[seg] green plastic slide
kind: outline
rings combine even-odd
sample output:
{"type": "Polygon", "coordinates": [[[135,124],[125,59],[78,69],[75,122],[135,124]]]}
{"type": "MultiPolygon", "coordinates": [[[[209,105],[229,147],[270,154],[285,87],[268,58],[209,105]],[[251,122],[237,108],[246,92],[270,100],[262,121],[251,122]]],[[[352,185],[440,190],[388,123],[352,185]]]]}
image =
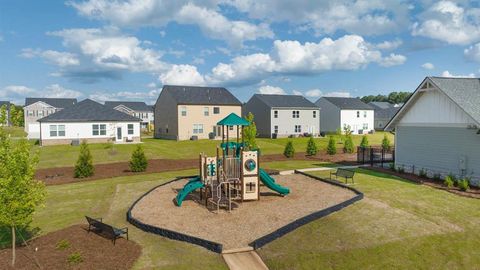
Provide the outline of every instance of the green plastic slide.
{"type": "Polygon", "coordinates": [[[260,175],[260,180],[269,188],[281,194],[282,195],[286,195],[290,193],[290,189],[289,188],[278,185],[275,181],[267,172],[262,169],[259,169],[260,175]]]}
{"type": "Polygon", "coordinates": [[[177,206],[181,206],[183,201],[187,196],[189,193],[199,188],[205,187],[204,186],[204,185],[200,178],[200,176],[196,176],[188,181],[188,182],[181,191],[177,194],[176,198],[177,206]]]}

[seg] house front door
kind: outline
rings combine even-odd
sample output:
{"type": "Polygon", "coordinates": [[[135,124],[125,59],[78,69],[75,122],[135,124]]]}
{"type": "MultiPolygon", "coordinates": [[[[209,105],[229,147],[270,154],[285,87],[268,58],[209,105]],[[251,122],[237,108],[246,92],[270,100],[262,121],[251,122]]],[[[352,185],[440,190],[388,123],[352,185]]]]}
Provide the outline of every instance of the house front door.
{"type": "Polygon", "coordinates": [[[116,136],[117,141],[122,141],[122,127],[117,127],[117,138],[116,136]]]}

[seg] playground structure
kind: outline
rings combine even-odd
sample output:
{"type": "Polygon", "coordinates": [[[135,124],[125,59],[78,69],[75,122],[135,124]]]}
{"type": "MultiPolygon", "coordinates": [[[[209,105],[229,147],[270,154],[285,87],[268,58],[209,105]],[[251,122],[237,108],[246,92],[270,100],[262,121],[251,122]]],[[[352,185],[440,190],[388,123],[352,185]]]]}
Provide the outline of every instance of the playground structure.
{"type": "Polygon", "coordinates": [[[268,188],[275,191],[284,196],[290,193],[289,188],[278,185],[270,175],[259,167],[259,149],[253,149],[245,150],[244,133],[244,127],[251,123],[233,113],[216,123],[222,127],[222,142],[216,151],[216,156],[210,157],[200,153],[199,162],[199,175],[189,180],[182,190],[177,194],[176,199],[177,206],[181,206],[185,198],[192,192],[199,190],[200,194],[200,200],[203,200],[206,207],[213,205],[218,211],[222,208],[226,208],[229,212],[232,210],[232,205],[238,206],[239,203],[246,201],[260,200],[260,181],[268,188]],[[229,141],[229,130],[236,126],[236,142],[229,141]],[[242,141],[239,143],[240,131],[242,141]]]}

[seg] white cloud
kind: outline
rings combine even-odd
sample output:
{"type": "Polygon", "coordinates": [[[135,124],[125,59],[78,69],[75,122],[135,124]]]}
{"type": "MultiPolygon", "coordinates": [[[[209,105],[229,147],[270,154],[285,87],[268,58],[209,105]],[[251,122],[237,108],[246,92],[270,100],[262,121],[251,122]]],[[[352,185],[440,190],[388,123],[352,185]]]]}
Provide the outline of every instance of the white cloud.
{"type": "Polygon", "coordinates": [[[264,86],[260,86],[262,87],[258,88],[257,92],[261,94],[276,94],[285,95],[286,93],[282,88],[274,86],[266,85],[264,86]]]}
{"type": "Polygon", "coordinates": [[[427,70],[432,70],[436,67],[432,64],[433,63],[427,62],[423,64],[422,63],[421,67],[427,70]]]}
{"type": "Polygon", "coordinates": [[[337,91],[335,92],[330,92],[325,94],[324,96],[329,97],[351,97],[351,96],[350,92],[344,91],[337,91]]]}
{"type": "Polygon", "coordinates": [[[480,43],[476,43],[478,44],[473,45],[468,48],[464,50],[464,54],[467,59],[473,61],[480,62],[480,43]]]}
{"type": "Polygon", "coordinates": [[[79,60],[75,54],[67,52],[62,52],[51,50],[45,50],[43,51],[39,49],[24,48],[26,49],[22,49],[20,56],[27,58],[41,57],[46,61],[61,67],[72,66],[79,65],[79,60]]]}
{"type": "Polygon", "coordinates": [[[297,90],[293,90],[292,93],[294,95],[298,95],[303,96],[303,93],[302,92],[297,90]]]}
{"type": "Polygon", "coordinates": [[[312,89],[305,92],[305,94],[306,97],[314,98],[318,98],[318,97],[322,96],[322,91],[319,89],[312,89]]]}
{"type": "Polygon", "coordinates": [[[194,57],[192,61],[192,63],[197,65],[201,65],[205,64],[205,59],[200,57],[194,57]]]}
{"type": "Polygon", "coordinates": [[[156,88],[149,91],[143,92],[126,91],[122,91],[115,93],[109,93],[98,91],[94,94],[89,95],[89,98],[97,101],[102,102],[110,100],[134,100],[145,101],[150,104],[154,102],[158,96],[161,90],[156,88]]]}
{"type": "Polygon", "coordinates": [[[57,84],[53,84],[45,87],[41,90],[36,89],[21,85],[10,85],[0,89],[0,97],[3,99],[10,100],[18,104],[23,104],[25,97],[36,97],[59,98],[77,98],[83,96],[81,92],[74,90],[65,88],[57,84]]]}
{"type": "Polygon", "coordinates": [[[389,67],[397,65],[400,65],[406,62],[406,57],[402,55],[392,53],[388,56],[383,58],[379,63],[380,65],[385,67],[389,67]]]}
{"type": "Polygon", "coordinates": [[[80,92],[75,90],[65,88],[57,84],[53,84],[46,87],[45,88],[41,93],[42,97],[55,98],[78,98],[84,95],[80,92]]]}
{"type": "Polygon", "coordinates": [[[171,69],[163,73],[158,77],[162,84],[183,85],[205,85],[205,81],[202,75],[198,72],[196,67],[191,65],[172,65],[171,69]]]}
{"type": "Polygon", "coordinates": [[[385,41],[378,44],[376,44],[376,48],[380,49],[381,50],[392,50],[396,49],[403,44],[403,41],[400,39],[396,39],[392,41],[385,41]]]}
{"type": "Polygon", "coordinates": [[[455,75],[451,73],[447,70],[446,70],[441,73],[442,78],[443,77],[460,78],[475,78],[475,74],[473,73],[471,73],[467,75],[455,75]]]}
{"type": "Polygon", "coordinates": [[[440,1],[434,4],[419,16],[419,22],[415,22],[413,26],[412,34],[416,36],[423,36],[442,41],[451,44],[466,45],[480,40],[480,9],[472,7],[463,7],[456,3],[451,1],[440,1]]]}
{"type": "Polygon", "coordinates": [[[92,0],[83,2],[69,2],[82,16],[109,21],[115,25],[124,26],[151,26],[162,27],[171,22],[176,22],[180,24],[192,24],[197,25],[204,34],[212,38],[223,40],[235,47],[241,47],[244,41],[253,40],[260,38],[272,38],[273,34],[268,25],[263,23],[257,25],[244,21],[234,20],[230,20],[218,12],[218,1],[196,1],[195,3],[188,1],[157,1],[149,0],[123,1],[92,0]]]}

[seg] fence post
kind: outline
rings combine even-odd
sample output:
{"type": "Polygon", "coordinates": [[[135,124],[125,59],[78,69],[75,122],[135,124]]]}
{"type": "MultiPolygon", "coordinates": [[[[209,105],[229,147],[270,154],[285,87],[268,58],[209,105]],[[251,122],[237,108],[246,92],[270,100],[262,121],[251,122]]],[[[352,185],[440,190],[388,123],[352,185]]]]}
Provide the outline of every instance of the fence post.
{"type": "Polygon", "coordinates": [[[382,147],[381,154],[381,166],[383,169],[384,165],[384,159],[385,155],[385,151],[382,147]]]}
{"type": "Polygon", "coordinates": [[[374,163],[374,154],[373,156],[374,151],[373,147],[370,147],[370,162],[372,167],[374,163]]]}

